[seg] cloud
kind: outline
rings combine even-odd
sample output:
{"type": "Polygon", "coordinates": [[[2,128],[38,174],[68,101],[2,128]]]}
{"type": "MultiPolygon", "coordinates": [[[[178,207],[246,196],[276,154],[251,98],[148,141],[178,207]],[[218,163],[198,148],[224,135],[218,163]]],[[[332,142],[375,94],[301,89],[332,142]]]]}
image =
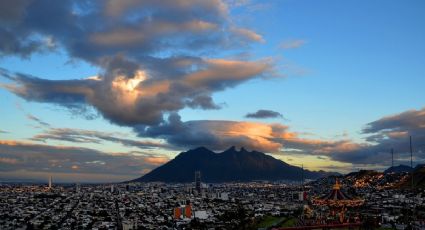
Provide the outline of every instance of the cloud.
{"type": "Polygon", "coordinates": [[[221,150],[233,145],[240,147],[244,146],[251,149],[272,150],[278,149],[280,145],[267,140],[267,136],[271,135],[272,130],[269,126],[245,122],[223,121],[206,121],[206,120],[182,122],[180,116],[176,114],[169,115],[168,121],[167,121],[157,126],[152,126],[148,127],[144,126],[139,126],[135,127],[135,131],[142,137],[164,138],[170,144],[183,148],[188,148],[196,146],[204,146],[216,150],[221,150]]]}
{"type": "Polygon", "coordinates": [[[5,134],[9,133],[9,132],[4,130],[0,130],[0,133],[5,134]]]}
{"type": "Polygon", "coordinates": [[[133,129],[142,137],[162,138],[172,145],[177,146],[184,149],[202,146],[215,150],[224,150],[230,146],[243,147],[250,149],[268,152],[272,152],[279,151],[284,145],[284,140],[292,138],[296,138],[296,134],[288,131],[288,127],[278,124],[271,124],[252,122],[244,122],[220,120],[196,120],[183,122],[178,114],[171,114],[167,121],[155,126],[137,126],[133,129]]]}
{"type": "Polygon", "coordinates": [[[50,127],[50,124],[45,122],[38,118],[30,114],[27,114],[27,118],[30,120],[34,121],[40,125],[46,127],[50,127]]]}
{"type": "Polygon", "coordinates": [[[425,151],[425,108],[418,110],[411,110],[390,116],[384,117],[375,121],[371,122],[363,129],[363,133],[367,136],[366,140],[368,143],[356,146],[340,151],[335,151],[331,154],[332,158],[340,161],[363,164],[384,164],[389,165],[391,159],[390,150],[393,149],[396,153],[397,161],[404,163],[410,163],[409,136],[412,136],[415,162],[420,162],[424,160],[423,154],[425,151]]]}
{"type": "Polygon", "coordinates": [[[53,2],[46,0],[32,1],[18,0],[11,3],[3,3],[0,11],[1,35],[0,52],[4,55],[14,55],[27,56],[35,52],[40,52],[60,47],[66,50],[72,58],[77,58],[85,60],[97,65],[101,62],[103,58],[121,53],[133,59],[142,59],[147,56],[164,57],[164,54],[177,53],[205,53],[206,49],[211,50],[236,48],[232,46],[250,41],[259,41],[263,39],[253,31],[235,26],[229,15],[227,4],[220,0],[183,0],[169,1],[137,0],[109,1],[98,0],[90,1],[76,1],[66,0],[59,2],[53,2]]]}
{"type": "Polygon", "coordinates": [[[17,0],[13,1],[4,1],[0,2],[0,9],[8,9],[6,10],[0,10],[0,22],[12,22],[17,20],[24,13],[25,7],[29,4],[30,0],[17,0]]]}
{"type": "Polygon", "coordinates": [[[144,141],[136,140],[120,137],[120,133],[103,132],[88,130],[77,129],[63,128],[51,128],[44,132],[45,133],[38,134],[31,138],[31,140],[36,141],[45,142],[49,140],[54,140],[70,142],[75,143],[95,143],[100,144],[105,141],[117,143],[121,144],[128,147],[135,147],[141,149],[146,149],[157,148],[168,149],[172,147],[167,144],[156,141],[144,141]]]}
{"type": "Polygon", "coordinates": [[[306,41],[301,39],[297,39],[295,40],[287,40],[280,43],[279,48],[284,49],[294,49],[299,48],[307,43],[306,42],[306,41]]]}
{"type": "Polygon", "coordinates": [[[262,36],[251,30],[244,28],[232,28],[231,31],[236,35],[246,38],[246,39],[251,41],[264,43],[265,41],[262,36]]]}
{"type": "Polygon", "coordinates": [[[272,3],[270,2],[259,1],[245,0],[225,0],[225,1],[228,5],[228,6],[232,8],[241,7],[245,9],[249,12],[251,13],[255,11],[258,11],[268,9],[272,7],[272,3]]]}
{"type": "MultiPolygon", "coordinates": [[[[2,173],[17,173],[23,170],[30,172],[41,172],[53,174],[68,173],[74,172],[75,173],[85,174],[87,181],[99,174],[114,175],[116,176],[121,175],[129,179],[137,177],[154,168],[160,163],[165,163],[168,159],[166,156],[145,154],[140,152],[132,153],[105,153],[100,151],[86,148],[44,145],[35,144],[24,142],[16,141],[0,140],[0,170],[2,173]]],[[[25,174],[23,177],[31,175],[25,174]]]]}
{"type": "Polygon", "coordinates": [[[258,119],[269,118],[283,118],[283,115],[280,113],[275,111],[269,110],[259,110],[253,113],[249,113],[244,116],[247,118],[254,118],[258,119]]]}
{"type": "Polygon", "coordinates": [[[6,75],[13,83],[1,86],[29,101],[44,102],[51,103],[73,109],[81,109],[88,105],[93,106],[107,119],[117,124],[130,126],[138,124],[155,125],[162,121],[164,113],[175,112],[187,107],[205,109],[216,109],[220,107],[212,100],[212,94],[235,86],[249,80],[264,76],[272,67],[268,60],[256,61],[234,61],[219,59],[194,60],[183,59],[181,65],[190,65],[194,70],[172,79],[157,79],[139,68],[137,64],[122,59],[118,57],[109,60],[104,64],[107,72],[96,78],[72,80],[48,80],[18,73],[14,75],[10,73],[6,75]]]}

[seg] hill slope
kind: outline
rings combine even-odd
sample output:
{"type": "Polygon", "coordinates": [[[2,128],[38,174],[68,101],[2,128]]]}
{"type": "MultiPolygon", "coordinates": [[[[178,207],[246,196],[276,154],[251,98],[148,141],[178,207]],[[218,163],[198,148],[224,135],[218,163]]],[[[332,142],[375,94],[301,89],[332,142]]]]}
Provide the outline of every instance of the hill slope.
{"type": "MultiPolygon", "coordinates": [[[[267,180],[271,181],[282,180],[301,180],[302,171],[300,167],[293,166],[260,152],[254,151],[250,152],[242,148],[239,152],[233,147],[221,153],[216,153],[203,147],[180,153],[177,157],[165,164],[155,169],[149,173],[132,181],[147,182],[157,181],[168,182],[189,182],[194,181],[194,171],[201,171],[202,181],[207,182],[253,181],[254,180],[267,180]]],[[[307,179],[316,179],[322,177],[333,174],[322,171],[316,172],[304,170],[304,177],[307,179]]]]}
{"type": "Polygon", "coordinates": [[[409,166],[403,165],[398,165],[400,166],[395,166],[391,167],[384,171],[385,174],[390,173],[398,173],[411,172],[412,170],[413,169],[409,166]]]}

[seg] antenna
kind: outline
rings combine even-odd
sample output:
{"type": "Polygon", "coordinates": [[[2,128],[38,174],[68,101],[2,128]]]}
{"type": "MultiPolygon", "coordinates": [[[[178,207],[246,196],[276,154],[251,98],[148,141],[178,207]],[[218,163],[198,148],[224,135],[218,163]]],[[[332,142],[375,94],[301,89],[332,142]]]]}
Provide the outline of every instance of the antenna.
{"type": "Polygon", "coordinates": [[[411,177],[412,175],[411,186],[413,190],[414,187],[414,176],[413,161],[413,155],[412,140],[412,136],[410,136],[410,145],[411,161],[411,170],[412,174],[411,177]]]}

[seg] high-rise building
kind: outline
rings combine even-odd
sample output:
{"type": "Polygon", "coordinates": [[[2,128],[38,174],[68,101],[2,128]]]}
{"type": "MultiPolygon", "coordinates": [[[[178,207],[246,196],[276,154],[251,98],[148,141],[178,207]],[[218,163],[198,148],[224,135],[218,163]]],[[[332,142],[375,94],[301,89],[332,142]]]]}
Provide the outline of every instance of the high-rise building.
{"type": "Polygon", "coordinates": [[[50,174],[49,179],[48,188],[51,189],[52,189],[52,177],[50,174]]]}
{"type": "Polygon", "coordinates": [[[195,187],[198,193],[201,193],[201,172],[199,171],[195,171],[195,187]]]}

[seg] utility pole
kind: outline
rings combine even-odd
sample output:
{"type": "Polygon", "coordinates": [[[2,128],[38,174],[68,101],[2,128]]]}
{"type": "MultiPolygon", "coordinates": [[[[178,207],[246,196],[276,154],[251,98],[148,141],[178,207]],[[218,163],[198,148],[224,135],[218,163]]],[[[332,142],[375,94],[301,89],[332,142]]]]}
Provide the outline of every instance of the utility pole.
{"type": "Polygon", "coordinates": [[[411,175],[412,173],[411,178],[412,176],[411,184],[412,190],[414,187],[414,176],[413,161],[413,155],[412,140],[412,136],[410,136],[410,145],[411,161],[411,173],[412,171],[411,175]]]}

